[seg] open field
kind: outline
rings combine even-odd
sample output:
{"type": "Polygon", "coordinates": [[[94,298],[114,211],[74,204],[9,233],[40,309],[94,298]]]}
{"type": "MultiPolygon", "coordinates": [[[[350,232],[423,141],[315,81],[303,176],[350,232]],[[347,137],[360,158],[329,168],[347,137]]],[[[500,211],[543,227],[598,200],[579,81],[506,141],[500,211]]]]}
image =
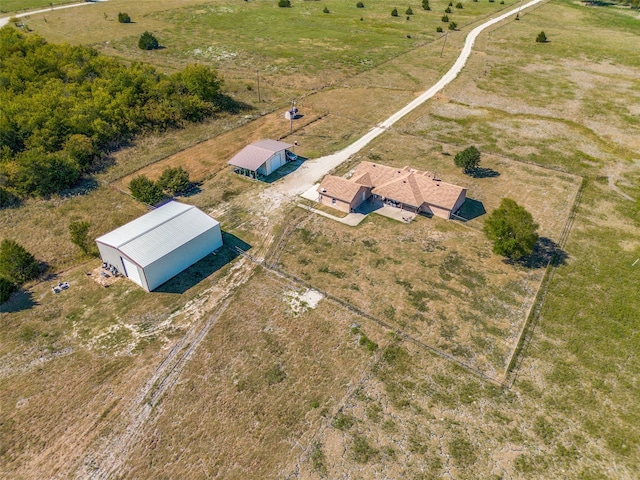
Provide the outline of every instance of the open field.
{"type": "MultiPolygon", "coordinates": [[[[77,197],[30,200],[16,210],[2,210],[0,237],[13,236],[53,267],[52,278],[13,297],[0,314],[0,478],[95,477],[113,467],[112,477],[251,478],[490,478],[631,479],[640,473],[639,294],[640,241],[640,127],[637,11],[553,0],[480,36],[467,68],[445,91],[398,123],[355,158],[438,171],[443,180],[469,186],[469,195],[490,211],[505,194],[527,205],[546,237],[563,246],[564,262],[548,270],[501,263],[480,233],[483,215],[464,224],[421,217],[406,225],[373,216],[354,230],[289,205],[262,205],[258,194],[269,186],[234,176],[223,168],[227,152],[235,152],[255,137],[289,132],[280,110],[302,92],[301,113],[323,117],[295,132],[302,154],[312,157],[345,146],[429,84],[455,58],[463,33],[450,34],[441,60],[439,43],[428,43],[446,3],[432,3],[435,24],[415,5],[412,20],[381,18],[417,29],[390,42],[386,64],[379,42],[357,43],[349,60],[338,48],[335,67],[327,45],[309,33],[309,63],[325,62],[325,70],[312,69],[273,42],[262,59],[238,31],[221,43],[213,31],[229,21],[208,2],[158,2],[111,1],[40,21],[34,15],[29,22],[50,39],[94,44],[125,59],[148,58],[169,70],[195,58],[189,36],[251,58],[264,73],[265,100],[249,114],[261,118],[229,118],[144,139],[114,156],[115,166],[99,175],[113,186],[136,171],[154,175],[164,166],[185,163],[201,183],[199,192],[185,199],[220,219],[229,245],[238,244],[259,258],[280,259],[282,267],[384,319],[409,334],[435,340],[435,346],[489,373],[504,371],[505,357],[541,276],[546,275],[513,372],[513,385],[503,390],[417,344],[395,337],[372,321],[325,298],[304,313],[294,314],[290,292],[303,290],[242,258],[229,246],[151,295],[122,279],[105,289],[84,274],[99,262],[76,255],[65,227],[72,216],[91,220],[93,236],[145,210],[125,195],[103,186],[77,197]],[[125,8],[141,30],[153,29],[170,48],[148,55],[131,48],[137,35],[112,19],[125,8]],[[473,143],[484,153],[482,166],[501,175],[482,178],[466,177],[453,167],[453,154],[473,143]],[[571,230],[562,230],[580,179],[586,178],[571,230]],[[54,296],[50,281],[69,281],[72,288],[54,296]],[[540,46],[533,39],[543,29],[552,42],[540,46]],[[183,27],[170,24],[189,13],[196,18],[183,27]],[[186,150],[192,144],[215,137],[225,140],[186,150]],[[286,84],[292,67],[301,75],[293,86],[286,84]],[[310,96],[308,90],[334,81],[335,85],[310,96]],[[366,65],[353,61],[365,55],[381,63],[366,65]]],[[[240,100],[256,103],[255,72],[232,58],[207,60],[218,66],[240,100]]],[[[230,6],[298,17],[306,3],[282,12],[266,1],[230,6]]],[[[351,13],[338,2],[328,6],[346,31],[351,13]]],[[[365,2],[364,27],[369,10],[382,16],[391,7],[365,2]]],[[[465,10],[501,6],[482,1],[465,3],[465,10]]],[[[324,23],[320,3],[311,18],[324,23]]],[[[352,164],[337,169],[343,175],[352,164]]]]}
{"type": "MultiPolygon", "coordinates": [[[[412,5],[413,14],[408,21],[401,7],[399,17],[390,17],[392,6],[378,0],[368,1],[364,9],[357,9],[354,2],[347,0],[333,0],[328,3],[294,1],[291,8],[279,8],[276,1],[266,0],[240,3],[229,0],[214,3],[198,0],[179,2],[172,0],[129,2],[122,0],[111,1],[76,10],[72,14],[62,11],[48,13],[46,23],[39,15],[29,19],[29,26],[52,41],[89,44],[110,55],[129,61],[140,60],[158,65],[161,69],[172,71],[189,63],[197,62],[215,66],[225,79],[228,91],[238,100],[249,103],[257,103],[257,72],[260,72],[261,102],[282,105],[311,91],[337,85],[346,78],[377,66],[437,39],[436,27],[447,27],[440,19],[449,2],[433,0],[431,11],[424,11],[419,4],[412,5]],[[141,51],[137,46],[139,35],[146,30],[153,32],[165,48],[154,52],[141,51]],[[118,24],[116,14],[125,10],[132,18],[132,24],[118,24]],[[325,5],[331,10],[330,14],[321,13],[325,5]]],[[[457,9],[449,16],[461,26],[516,3],[510,0],[503,5],[486,1],[467,3],[464,9],[457,9]]]]}
{"type": "Polygon", "coordinates": [[[469,206],[462,210],[489,211],[497,207],[502,196],[508,196],[532,211],[547,249],[537,253],[526,267],[508,264],[491,254],[491,246],[482,233],[483,214],[464,224],[420,216],[406,224],[372,214],[358,227],[350,227],[320,216],[312,216],[298,225],[286,245],[280,258],[280,268],[331,294],[348,302],[430,346],[436,347],[489,375],[501,380],[548,263],[568,217],[581,182],[581,178],[532,166],[525,166],[504,159],[488,158],[482,165],[495,176],[473,179],[460,173],[452,164],[452,158],[431,150],[429,142],[390,134],[372,145],[368,156],[383,164],[401,167],[407,165],[427,171],[437,170],[439,178],[468,187],[469,206]]]}
{"type": "Polygon", "coordinates": [[[0,12],[4,13],[7,12],[18,12],[26,10],[36,9],[46,7],[53,5],[55,6],[73,3],[79,3],[74,0],[61,1],[59,0],[52,2],[48,0],[4,0],[1,5],[0,12]]]}

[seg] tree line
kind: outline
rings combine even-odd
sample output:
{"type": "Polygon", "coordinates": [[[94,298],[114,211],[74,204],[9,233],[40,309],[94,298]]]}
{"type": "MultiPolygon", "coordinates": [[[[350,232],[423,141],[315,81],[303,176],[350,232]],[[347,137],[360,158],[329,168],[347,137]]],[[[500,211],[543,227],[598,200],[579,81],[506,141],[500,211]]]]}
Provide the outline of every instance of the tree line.
{"type": "Polygon", "coordinates": [[[75,185],[83,173],[90,172],[100,158],[123,145],[135,135],[147,131],[159,131],[180,126],[187,122],[198,122],[229,105],[221,91],[223,82],[215,70],[203,65],[190,65],[180,72],[170,75],[161,74],[151,65],[140,63],[125,66],[90,47],[48,43],[39,35],[22,33],[8,26],[0,29],[0,194],[1,208],[17,197],[46,196],[75,185]]]}

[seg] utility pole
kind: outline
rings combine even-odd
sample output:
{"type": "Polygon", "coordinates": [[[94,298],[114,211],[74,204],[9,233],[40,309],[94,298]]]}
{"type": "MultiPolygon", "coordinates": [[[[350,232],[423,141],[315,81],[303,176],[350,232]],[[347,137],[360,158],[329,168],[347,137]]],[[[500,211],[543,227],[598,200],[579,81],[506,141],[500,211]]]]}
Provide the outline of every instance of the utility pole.
{"type": "Polygon", "coordinates": [[[258,102],[262,101],[261,100],[260,85],[260,77],[259,70],[257,70],[257,82],[258,98],[258,102]]]}
{"type": "Polygon", "coordinates": [[[443,44],[441,51],[440,56],[442,59],[444,49],[445,47],[448,36],[448,30],[445,34],[445,36],[443,44]]]}
{"type": "Polygon", "coordinates": [[[289,113],[290,121],[290,134],[292,134],[292,129],[293,119],[295,115],[294,110],[295,112],[295,99],[292,100],[292,105],[291,109],[289,113]]]}

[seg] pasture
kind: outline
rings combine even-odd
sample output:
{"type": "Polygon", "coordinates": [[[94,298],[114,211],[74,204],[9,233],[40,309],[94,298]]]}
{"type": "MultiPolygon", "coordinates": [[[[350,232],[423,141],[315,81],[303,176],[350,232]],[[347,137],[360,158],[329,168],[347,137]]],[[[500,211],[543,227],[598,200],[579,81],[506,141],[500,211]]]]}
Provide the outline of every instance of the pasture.
{"type": "MultiPolygon", "coordinates": [[[[640,142],[637,10],[552,0],[483,34],[462,74],[434,99],[405,118],[335,173],[344,174],[362,159],[437,171],[446,181],[469,186],[469,195],[490,211],[507,195],[526,205],[541,226],[541,235],[561,246],[565,260],[553,268],[506,264],[492,254],[481,232],[483,215],[463,223],[424,218],[403,225],[374,215],[354,230],[291,205],[260,205],[258,193],[267,186],[231,175],[224,167],[227,156],[255,138],[289,133],[281,113],[295,96],[304,115],[295,133],[302,155],[314,157],[345,146],[432,83],[454,60],[465,32],[450,32],[443,55],[435,31],[447,2],[432,2],[430,13],[413,4],[414,16],[391,18],[388,4],[367,1],[363,10],[348,2],[294,2],[290,10],[265,1],[230,3],[116,0],[29,19],[29,26],[50,40],[90,44],[125,61],[148,60],[169,71],[196,60],[217,66],[232,96],[252,107],[236,117],[223,117],[183,130],[149,136],[114,154],[112,166],[96,176],[101,184],[80,195],[28,201],[16,209],[2,210],[2,236],[13,236],[52,267],[49,278],[14,296],[0,312],[0,477],[84,476],[113,467],[113,475],[149,478],[165,474],[190,478],[219,475],[228,478],[399,478],[635,478],[640,470],[638,296],[640,142]],[[153,177],[164,166],[184,163],[199,183],[200,192],[186,199],[218,217],[230,240],[295,275],[486,374],[501,376],[529,306],[534,309],[506,389],[328,299],[296,315],[290,299],[303,287],[241,257],[230,247],[159,292],[147,294],[123,279],[104,289],[85,274],[100,261],[78,255],[66,235],[70,218],[90,219],[95,236],[145,211],[124,193],[127,177],[139,171],[153,177]],[[483,152],[482,167],[500,174],[473,179],[453,167],[453,155],[473,143],[483,152]],[[152,53],[136,50],[136,38],[144,29],[156,32],[166,49],[152,53]],[[58,279],[70,282],[70,289],[55,295],[49,286],[58,279]],[[136,24],[119,25],[114,16],[126,9],[136,24]],[[533,39],[543,29],[551,41],[540,45],[533,39]],[[258,104],[256,70],[260,71],[263,98],[258,104]],[[571,210],[579,184],[582,192],[573,216],[571,210]]],[[[453,14],[462,25],[505,6],[480,0],[453,14]]]]}

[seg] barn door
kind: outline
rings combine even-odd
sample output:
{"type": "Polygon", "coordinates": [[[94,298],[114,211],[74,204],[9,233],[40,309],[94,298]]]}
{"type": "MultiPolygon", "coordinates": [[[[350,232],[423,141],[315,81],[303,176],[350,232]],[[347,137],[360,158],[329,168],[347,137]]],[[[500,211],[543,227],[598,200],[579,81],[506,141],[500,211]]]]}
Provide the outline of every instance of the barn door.
{"type": "Polygon", "coordinates": [[[121,257],[125,270],[125,273],[127,277],[142,287],[142,280],[137,266],[124,257],[121,257]]]}

